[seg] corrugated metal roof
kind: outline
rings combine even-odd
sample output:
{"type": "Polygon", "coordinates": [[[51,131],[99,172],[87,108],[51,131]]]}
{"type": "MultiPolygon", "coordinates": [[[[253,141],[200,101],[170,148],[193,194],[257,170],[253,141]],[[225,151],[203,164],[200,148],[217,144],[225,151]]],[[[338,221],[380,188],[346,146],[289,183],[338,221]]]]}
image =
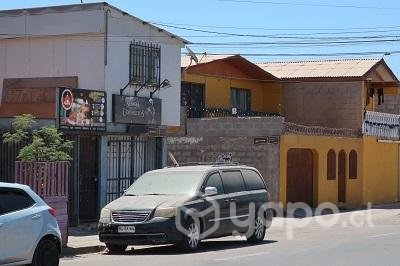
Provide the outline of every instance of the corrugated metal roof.
{"type": "MultiPolygon", "coordinates": [[[[197,57],[199,61],[198,64],[207,63],[217,60],[222,59],[223,59],[233,56],[231,55],[208,55],[205,53],[204,55],[200,55],[196,54],[197,57]]],[[[185,67],[192,66],[196,65],[196,62],[191,62],[191,58],[189,54],[186,54],[181,56],[181,67],[185,67]]]]}
{"type": "Polygon", "coordinates": [[[257,65],[266,71],[281,79],[316,78],[332,78],[355,77],[362,77],[375,65],[382,59],[339,59],[337,60],[302,61],[292,62],[273,62],[257,63],[257,65]]]}

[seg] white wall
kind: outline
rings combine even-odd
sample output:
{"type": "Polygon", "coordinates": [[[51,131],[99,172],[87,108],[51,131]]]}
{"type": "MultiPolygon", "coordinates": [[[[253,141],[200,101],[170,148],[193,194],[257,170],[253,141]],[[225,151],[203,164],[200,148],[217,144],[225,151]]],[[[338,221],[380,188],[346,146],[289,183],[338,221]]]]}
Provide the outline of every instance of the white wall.
{"type": "MultiPolygon", "coordinates": [[[[17,36],[26,35],[54,35],[88,33],[100,33],[104,32],[104,11],[99,9],[97,10],[76,11],[72,12],[44,13],[33,15],[4,16],[0,15],[0,32],[3,34],[17,35],[17,36]]],[[[5,38],[6,36],[2,35],[0,38],[5,38]]]]}
{"type": "MultiPolygon", "coordinates": [[[[106,86],[108,93],[109,101],[111,101],[112,94],[119,94],[119,90],[127,84],[129,77],[129,44],[132,40],[150,43],[157,43],[161,45],[161,80],[168,79],[172,86],[154,94],[154,97],[162,99],[162,124],[172,126],[180,126],[180,91],[181,87],[180,54],[182,44],[168,35],[140,22],[128,16],[123,16],[118,12],[112,11],[109,15],[109,21],[108,64],[106,67],[106,86]]],[[[134,89],[129,87],[125,90],[124,94],[129,95],[133,95],[134,89]]],[[[139,94],[139,96],[149,97],[149,91],[144,89],[139,94]]],[[[111,118],[111,112],[109,112],[109,121],[111,118]]]]}
{"type": "MultiPolygon", "coordinates": [[[[61,13],[46,13],[38,15],[28,15],[12,17],[5,17],[0,15],[0,31],[12,34],[45,35],[41,37],[29,37],[13,39],[0,39],[0,100],[2,95],[3,78],[10,78],[51,77],[78,76],[78,86],[85,89],[106,90],[108,95],[108,122],[112,122],[112,94],[119,94],[119,90],[127,84],[129,76],[129,44],[131,40],[159,43],[161,47],[161,81],[166,78],[170,80],[172,87],[156,93],[154,97],[162,99],[162,125],[180,125],[180,49],[183,44],[164,33],[129,16],[123,15],[119,12],[111,9],[109,13],[108,40],[108,65],[104,66],[104,47],[105,15],[104,10],[73,11],[61,13]],[[55,34],[70,34],[59,36],[47,36],[55,34]]],[[[143,90],[140,95],[148,97],[150,91],[143,90]]],[[[125,94],[133,94],[133,89],[128,88],[125,94]]]]}
{"type": "Polygon", "coordinates": [[[46,37],[0,40],[0,98],[2,97],[3,78],[17,78],[50,77],[78,76],[78,86],[82,88],[104,90],[104,57],[102,56],[104,51],[104,42],[102,36],[86,38],[79,36],[69,36],[67,37],[46,37]]]}

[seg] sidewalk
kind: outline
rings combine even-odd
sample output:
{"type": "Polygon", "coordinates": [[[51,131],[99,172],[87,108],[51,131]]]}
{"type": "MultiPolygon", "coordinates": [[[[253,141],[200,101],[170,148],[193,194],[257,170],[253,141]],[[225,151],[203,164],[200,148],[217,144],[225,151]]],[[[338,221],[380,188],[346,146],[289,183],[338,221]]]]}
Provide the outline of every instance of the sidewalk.
{"type": "Polygon", "coordinates": [[[96,227],[92,225],[86,225],[75,228],[69,228],[69,234],[67,247],[63,247],[61,257],[68,257],[85,254],[93,253],[97,253],[105,251],[106,247],[105,247],[104,243],[99,242],[96,227]]]}

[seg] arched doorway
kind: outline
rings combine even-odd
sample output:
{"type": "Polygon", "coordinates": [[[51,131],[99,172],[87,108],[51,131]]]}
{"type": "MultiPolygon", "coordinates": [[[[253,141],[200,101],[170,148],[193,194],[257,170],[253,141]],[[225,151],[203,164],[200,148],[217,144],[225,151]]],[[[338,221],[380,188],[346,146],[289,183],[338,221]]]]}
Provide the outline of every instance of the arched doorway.
{"type": "Polygon", "coordinates": [[[338,162],[338,202],[346,202],[346,152],[343,150],[342,149],[339,153],[338,162]]]}
{"type": "Polygon", "coordinates": [[[287,202],[303,202],[309,205],[309,206],[313,206],[313,152],[309,149],[290,149],[287,153],[287,202]]]}

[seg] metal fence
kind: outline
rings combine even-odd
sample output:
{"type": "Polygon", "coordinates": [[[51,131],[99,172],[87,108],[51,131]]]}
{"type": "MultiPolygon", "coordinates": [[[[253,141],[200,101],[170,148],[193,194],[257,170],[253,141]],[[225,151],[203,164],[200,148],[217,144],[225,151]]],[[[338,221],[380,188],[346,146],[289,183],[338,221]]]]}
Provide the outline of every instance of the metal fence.
{"type": "Polygon", "coordinates": [[[214,108],[203,108],[187,107],[187,118],[201,118],[224,117],[230,117],[234,116],[241,117],[262,117],[279,116],[279,113],[261,112],[244,110],[236,109],[214,108]]]}
{"type": "Polygon", "coordinates": [[[107,189],[107,203],[121,196],[126,189],[139,177],[147,171],[153,170],[161,167],[162,153],[161,139],[157,138],[133,136],[111,136],[108,141],[108,166],[107,189]]]}
{"type": "Polygon", "coordinates": [[[365,117],[362,129],[363,134],[367,136],[375,136],[382,139],[397,140],[400,138],[400,115],[386,113],[367,111],[365,113],[365,117]]]}
{"type": "Polygon", "coordinates": [[[2,138],[2,134],[0,132],[0,182],[15,182],[15,161],[17,157],[20,150],[26,143],[10,144],[4,143],[2,138]]]}

